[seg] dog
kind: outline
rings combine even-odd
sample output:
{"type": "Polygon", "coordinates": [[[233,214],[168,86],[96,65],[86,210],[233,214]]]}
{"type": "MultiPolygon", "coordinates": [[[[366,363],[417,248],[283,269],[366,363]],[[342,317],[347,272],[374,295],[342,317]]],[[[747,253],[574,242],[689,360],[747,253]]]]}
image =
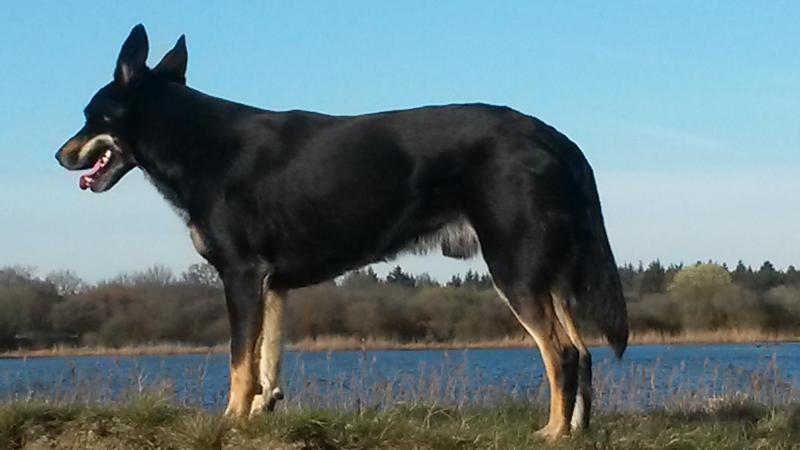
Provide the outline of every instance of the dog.
{"type": "Polygon", "coordinates": [[[57,161],[68,170],[90,170],[79,177],[79,186],[97,193],[109,190],[131,169],[139,167],[185,220],[195,249],[220,272],[230,321],[230,388],[226,414],[239,419],[272,407],[283,396],[279,384],[284,309],[288,290],[325,281],[352,269],[407,251],[441,250],[447,256],[465,258],[480,253],[486,261],[498,294],[538,345],[551,390],[549,422],[537,433],[551,440],[588,427],[592,399],[590,355],[573,318],[572,308],[579,308],[597,325],[619,357],[625,351],[628,336],[627,311],[616,266],[607,238],[593,172],[579,148],[565,136],[539,120],[506,107],[478,104],[436,106],[352,116],[335,116],[303,111],[273,112],[209,96],[186,86],[187,51],[184,35],[153,69],[147,67],[148,39],[143,25],[135,26],[123,44],[111,82],[98,90],[85,109],[85,125],[56,152],[57,161]]]}

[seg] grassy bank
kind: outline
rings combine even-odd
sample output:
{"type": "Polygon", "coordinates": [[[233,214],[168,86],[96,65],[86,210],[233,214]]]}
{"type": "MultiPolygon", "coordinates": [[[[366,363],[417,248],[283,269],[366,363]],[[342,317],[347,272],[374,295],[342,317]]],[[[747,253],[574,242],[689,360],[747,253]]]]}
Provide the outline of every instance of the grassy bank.
{"type": "MultiPolygon", "coordinates": [[[[359,413],[330,411],[286,410],[254,418],[246,423],[234,424],[217,415],[199,409],[180,407],[158,397],[145,396],[116,406],[92,407],[78,404],[10,403],[0,406],[0,448],[13,449],[73,448],[78,449],[264,449],[525,449],[545,447],[533,434],[534,429],[545,421],[544,411],[536,407],[512,405],[494,408],[448,409],[431,406],[397,407],[381,412],[367,411],[359,413]]],[[[601,413],[596,415],[591,432],[566,440],[554,448],[604,448],[627,449],[654,448],[689,448],[730,449],[753,448],[788,449],[800,446],[800,404],[771,409],[744,402],[728,402],[711,409],[645,413],[601,413]]]]}
{"type": "MultiPolygon", "coordinates": [[[[434,342],[405,342],[381,339],[362,339],[346,336],[324,336],[317,339],[307,339],[287,344],[286,349],[290,351],[316,352],[360,350],[381,350],[385,349],[408,350],[453,349],[489,349],[526,348],[535,346],[532,340],[526,337],[509,337],[491,340],[434,342]]],[[[183,344],[159,343],[155,344],[125,346],[116,348],[106,347],[73,347],[59,346],[50,348],[33,350],[25,349],[0,353],[1,358],[64,356],[127,356],[205,354],[225,353],[229,350],[226,344],[211,346],[195,346],[183,344]]],[[[775,343],[800,341],[800,334],[779,333],[755,330],[729,329],[709,331],[686,331],[674,334],[668,334],[652,331],[633,333],[630,339],[630,345],[668,344],[672,345],[693,344],[775,343]]],[[[601,338],[589,338],[586,343],[591,346],[603,346],[606,342],[601,338]]]]}

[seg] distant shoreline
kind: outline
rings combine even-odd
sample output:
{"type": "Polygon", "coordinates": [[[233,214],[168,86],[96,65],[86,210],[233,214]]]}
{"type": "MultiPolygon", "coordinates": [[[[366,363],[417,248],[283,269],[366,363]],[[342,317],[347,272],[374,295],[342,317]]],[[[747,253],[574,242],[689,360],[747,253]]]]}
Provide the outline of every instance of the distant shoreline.
{"type": "MultiPolygon", "coordinates": [[[[445,350],[534,348],[535,344],[530,338],[512,337],[500,339],[475,341],[423,342],[402,342],[379,339],[370,339],[362,340],[353,337],[337,336],[325,336],[314,340],[308,339],[286,344],[286,351],[309,352],[365,351],[388,350],[445,350]]],[[[198,346],[176,343],[159,343],[118,347],[56,347],[32,350],[28,349],[0,352],[0,359],[81,356],[167,356],[201,354],[222,354],[228,352],[228,345],[198,346]]],[[[762,344],[800,342],[800,334],[766,332],[758,330],[719,330],[715,331],[693,331],[676,334],[665,334],[653,332],[633,333],[629,341],[629,346],[646,345],[691,345],[714,344],[762,344]]],[[[588,338],[587,345],[594,347],[607,345],[602,338],[588,338]]]]}

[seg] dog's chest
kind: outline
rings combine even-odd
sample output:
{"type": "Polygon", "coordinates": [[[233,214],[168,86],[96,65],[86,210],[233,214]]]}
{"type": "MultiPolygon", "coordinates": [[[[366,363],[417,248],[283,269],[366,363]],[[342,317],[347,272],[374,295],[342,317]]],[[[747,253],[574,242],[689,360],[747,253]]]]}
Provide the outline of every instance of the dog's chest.
{"type": "Polygon", "coordinates": [[[189,228],[190,236],[195,249],[201,256],[206,257],[208,256],[208,247],[205,239],[203,235],[199,229],[194,225],[190,223],[189,228]]]}

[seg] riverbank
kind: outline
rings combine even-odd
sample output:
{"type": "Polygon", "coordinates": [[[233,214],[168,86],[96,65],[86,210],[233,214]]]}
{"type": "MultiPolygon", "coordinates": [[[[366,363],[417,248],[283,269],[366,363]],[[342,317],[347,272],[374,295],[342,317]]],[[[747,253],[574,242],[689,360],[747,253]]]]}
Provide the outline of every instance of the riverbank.
{"type": "MultiPolygon", "coordinates": [[[[430,405],[399,406],[380,411],[369,410],[358,412],[303,410],[281,410],[240,423],[233,423],[217,414],[190,407],[181,407],[161,398],[146,396],[112,406],[88,406],[81,404],[52,404],[32,402],[17,402],[0,405],[0,448],[35,449],[45,448],[120,449],[345,449],[518,449],[539,448],[544,445],[534,434],[534,430],[546,421],[544,409],[537,406],[510,405],[492,408],[442,408],[430,405]]],[[[639,413],[618,413],[600,412],[594,415],[591,431],[562,441],[553,447],[567,449],[592,448],[635,449],[646,448],[795,448],[800,442],[800,404],[769,408],[755,404],[734,401],[709,408],[682,411],[639,413]]]]}
{"type": "MultiPolygon", "coordinates": [[[[423,342],[403,342],[379,339],[359,339],[355,337],[339,336],[325,336],[317,339],[307,339],[285,345],[287,351],[310,352],[376,350],[434,350],[457,349],[502,349],[535,347],[534,341],[526,337],[507,337],[502,339],[475,341],[423,342]]],[[[226,353],[228,349],[227,343],[213,346],[197,346],[169,343],[117,347],[67,347],[61,346],[35,350],[25,349],[0,353],[0,358],[88,356],[126,356],[210,354],[226,353]]],[[[767,332],[760,330],[733,330],[698,331],[688,331],[675,334],[667,334],[654,332],[632,333],[629,345],[676,345],[699,344],[761,344],[791,342],[800,342],[800,335],[796,334],[767,332]]],[[[601,346],[606,345],[602,338],[591,338],[586,340],[588,346],[601,346]]]]}

